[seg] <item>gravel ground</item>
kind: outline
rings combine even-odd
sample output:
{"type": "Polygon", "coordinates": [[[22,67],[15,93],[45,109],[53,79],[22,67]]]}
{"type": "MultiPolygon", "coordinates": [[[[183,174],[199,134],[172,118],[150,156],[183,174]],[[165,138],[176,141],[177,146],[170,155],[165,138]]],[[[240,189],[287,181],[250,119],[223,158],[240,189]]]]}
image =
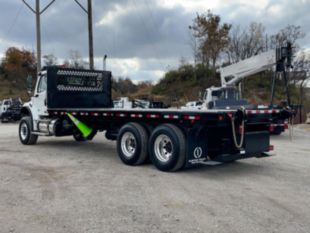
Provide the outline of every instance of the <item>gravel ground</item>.
{"type": "Polygon", "coordinates": [[[299,128],[295,130],[294,141],[290,141],[287,133],[271,139],[276,148],[277,156],[261,159],[250,159],[234,163],[216,166],[207,166],[175,173],[166,173],[158,171],[151,164],[138,167],[130,167],[122,164],[116,154],[115,142],[106,141],[102,135],[97,135],[93,142],[77,143],[71,138],[40,138],[36,146],[24,146],[19,143],[17,132],[18,125],[12,124],[0,124],[0,232],[38,233],[49,232],[66,232],[70,233],[87,232],[91,233],[98,232],[198,232],[243,233],[274,232],[285,233],[310,232],[310,132],[299,128]]]}

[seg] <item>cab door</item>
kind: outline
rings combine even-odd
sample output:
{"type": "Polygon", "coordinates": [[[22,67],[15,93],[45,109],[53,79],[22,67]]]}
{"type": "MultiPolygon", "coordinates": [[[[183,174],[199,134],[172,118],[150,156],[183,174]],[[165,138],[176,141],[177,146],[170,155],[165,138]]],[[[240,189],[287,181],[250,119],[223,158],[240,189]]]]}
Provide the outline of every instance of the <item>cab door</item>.
{"type": "Polygon", "coordinates": [[[45,116],[48,116],[47,107],[47,74],[46,72],[42,72],[38,77],[38,79],[34,95],[31,99],[32,104],[31,108],[34,122],[35,121],[45,116]]]}

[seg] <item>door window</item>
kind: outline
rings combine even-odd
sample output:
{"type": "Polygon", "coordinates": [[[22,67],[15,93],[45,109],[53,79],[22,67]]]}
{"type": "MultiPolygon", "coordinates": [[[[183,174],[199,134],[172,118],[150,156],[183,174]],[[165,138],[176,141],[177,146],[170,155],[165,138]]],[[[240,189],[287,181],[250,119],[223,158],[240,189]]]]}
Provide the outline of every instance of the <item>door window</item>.
{"type": "Polygon", "coordinates": [[[38,86],[37,93],[41,93],[45,91],[46,91],[47,85],[47,79],[45,75],[43,76],[41,76],[40,79],[38,86]]]}

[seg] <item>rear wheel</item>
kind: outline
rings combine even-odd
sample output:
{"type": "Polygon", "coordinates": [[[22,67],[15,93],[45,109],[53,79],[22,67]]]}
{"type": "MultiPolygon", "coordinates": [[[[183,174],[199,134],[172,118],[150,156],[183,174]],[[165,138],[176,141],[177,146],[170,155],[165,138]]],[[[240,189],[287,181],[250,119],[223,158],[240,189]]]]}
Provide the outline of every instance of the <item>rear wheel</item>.
{"type": "Polygon", "coordinates": [[[185,141],[186,142],[184,134],[179,128],[174,125],[170,124],[163,124],[165,125],[158,126],[153,132],[150,138],[149,143],[149,151],[150,157],[153,163],[159,170],[166,171],[176,171],[180,169],[184,166],[185,162],[185,155],[186,151],[185,146],[185,141]]]}
{"type": "Polygon", "coordinates": [[[147,132],[144,127],[136,123],[128,123],[121,128],[118,135],[117,140],[117,148],[118,154],[120,158],[125,164],[130,165],[139,165],[145,163],[148,157],[147,144],[148,140],[148,136],[147,132]]]}
{"type": "Polygon", "coordinates": [[[32,124],[31,117],[27,116],[21,119],[19,126],[19,137],[22,144],[27,145],[31,145],[36,144],[38,137],[38,135],[36,135],[32,134],[32,124]]]}

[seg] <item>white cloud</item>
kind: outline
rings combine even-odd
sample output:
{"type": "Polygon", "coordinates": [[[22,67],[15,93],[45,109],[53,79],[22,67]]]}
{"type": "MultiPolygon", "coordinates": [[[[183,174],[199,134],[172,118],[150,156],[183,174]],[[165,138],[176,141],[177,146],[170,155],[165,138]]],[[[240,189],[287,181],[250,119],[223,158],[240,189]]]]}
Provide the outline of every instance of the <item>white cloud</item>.
{"type": "Polygon", "coordinates": [[[126,15],[127,13],[128,15],[129,8],[116,4],[114,8],[108,12],[106,13],[108,14],[104,15],[96,25],[96,26],[101,25],[101,26],[112,25],[117,19],[118,18],[126,15]]]}
{"type": "MultiPolygon", "coordinates": [[[[172,68],[176,68],[178,64],[175,59],[164,59],[160,61],[156,59],[148,59],[130,58],[126,59],[126,58],[122,59],[116,58],[108,58],[106,62],[106,68],[111,71],[114,77],[130,78],[133,82],[137,83],[137,82],[149,80],[156,83],[158,81],[162,78],[167,70],[172,68]],[[169,64],[169,67],[166,65],[169,64]]],[[[103,58],[98,58],[98,56],[95,60],[95,65],[96,69],[102,69],[103,65],[103,58]]],[[[86,58],[83,60],[87,60],[86,58]]]]}
{"type": "Polygon", "coordinates": [[[159,0],[160,4],[164,7],[171,8],[180,7],[184,8],[185,11],[190,11],[190,12],[194,11],[198,11],[216,8],[217,7],[221,4],[221,1],[219,0],[194,0],[196,1],[188,0],[159,0]]]}
{"type": "Polygon", "coordinates": [[[276,4],[271,6],[270,6],[267,11],[268,11],[269,14],[274,17],[278,17],[282,16],[283,12],[283,6],[280,4],[276,4]]]}
{"type": "Polygon", "coordinates": [[[248,0],[234,0],[233,2],[230,0],[225,0],[220,2],[223,4],[218,6],[220,7],[224,5],[231,5],[233,3],[235,5],[237,5],[250,8],[254,8],[258,10],[261,10],[268,6],[268,4],[271,2],[268,0],[250,1],[248,0]]]}
{"type": "Polygon", "coordinates": [[[8,40],[1,38],[0,39],[0,50],[3,54],[9,47],[17,47],[21,49],[23,48],[27,49],[29,49],[24,47],[27,47],[22,44],[12,40],[8,40]]]}
{"type": "MultiPolygon", "coordinates": [[[[251,1],[245,0],[233,0],[235,1],[227,0],[194,0],[196,1],[190,0],[159,0],[160,4],[165,7],[170,8],[180,7],[184,8],[185,12],[186,11],[194,12],[192,11],[201,12],[206,11],[209,9],[220,9],[225,8],[225,6],[233,5],[237,5],[248,8],[254,8],[258,10],[261,10],[268,6],[268,5],[270,1],[268,0],[251,1]]],[[[232,9],[232,13],[234,10],[236,9],[232,9]]]]}

